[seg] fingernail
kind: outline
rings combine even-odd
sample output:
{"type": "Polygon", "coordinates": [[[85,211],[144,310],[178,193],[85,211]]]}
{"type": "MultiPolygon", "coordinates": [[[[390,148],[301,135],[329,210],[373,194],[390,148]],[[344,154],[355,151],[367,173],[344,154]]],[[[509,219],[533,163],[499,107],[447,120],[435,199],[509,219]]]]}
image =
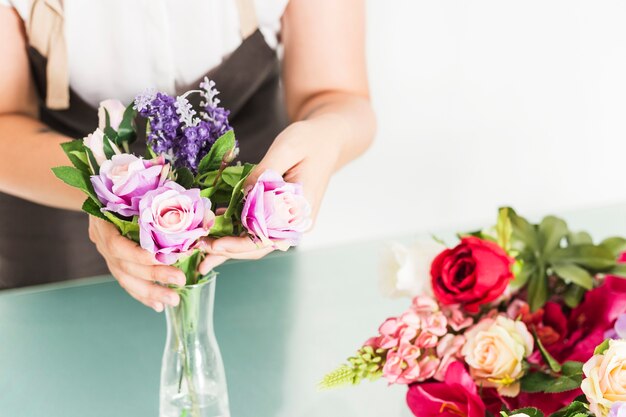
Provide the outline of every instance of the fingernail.
{"type": "Polygon", "coordinates": [[[158,303],[154,303],[153,308],[157,313],[159,313],[163,311],[164,307],[162,303],[160,303],[156,302],[158,303]]]}
{"type": "Polygon", "coordinates": [[[224,247],[220,245],[216,245],[213,249],[215,250],[213,251],[221,252],[225,251],[224,247]]]}
{"type": "Polygon", "coordinates": [[[169,294],[165,296],[162,301],[167,304],[171,306],[175,306],[178,305],[179,301],[179,299],[178,295],[174,294],[169,294]]]}

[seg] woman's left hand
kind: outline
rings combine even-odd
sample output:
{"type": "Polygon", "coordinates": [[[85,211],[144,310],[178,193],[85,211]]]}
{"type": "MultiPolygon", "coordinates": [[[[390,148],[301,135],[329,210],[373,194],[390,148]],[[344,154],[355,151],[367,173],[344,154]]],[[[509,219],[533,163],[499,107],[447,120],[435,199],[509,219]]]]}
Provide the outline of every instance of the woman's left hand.
{"type": "MultiPolygon", "coordinates": [[[[326,143],[323,138],[315,137],[314,131],[320,132],[317,126],[310,126],[314,122],[304,121],[292,124],[277,137],[264,158],[255,168],[248,177],[245,189],[255,184],[259,176],[265,171],[269,169],[283,175],[285,181],[302,184],[304,194],[312,208],[311,217],[314,222],[316,217],[329,180],[335,169],[340,149],[338,141],[326,143]]],[[[205,238],[200,247],[208,254],[198,268],[201,274],[205,274],[228,259],[259,259],[274,251],[274,246],[263,246],[254,242],[246,235],[241,237],[205,238]]],[[[315,124],[320,121],[316,119],[315,124]]]]}

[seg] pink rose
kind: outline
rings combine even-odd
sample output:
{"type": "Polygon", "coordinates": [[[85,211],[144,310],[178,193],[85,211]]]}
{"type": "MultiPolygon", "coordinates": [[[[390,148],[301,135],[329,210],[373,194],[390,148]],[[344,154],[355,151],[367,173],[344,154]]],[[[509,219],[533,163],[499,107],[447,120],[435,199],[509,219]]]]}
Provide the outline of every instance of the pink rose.
{"type": "Polygon", "coordinates": [[[311,225],[311,209],[303,194],[301,184],[285,182],[282,177],[273,171],[267,170],[259,178],[256,183],[248,192],[245,199],[241,217],[242,223],[249,233],[260,240],[264,244],[268,245],[275,244],[278,249],[284,250],[299,243],[302,235],[311,225]]]}
{"type": "Polygon", "coordinates": [[[101,102],[98,111],[99,124],[98,127],[99,129],[104,130],[106,126],[106,121],[105,110],[108,112],[110,125],[113,129],[117,131],[121,122],[123,118],[123,115],[126,109],[124,105],[118,100],[109,99],[101,102]]]}
{"type": "Polygon", "coordinates": [[[448,366],[444,382],[436,382],[416,384],[411,385],[407,394],[407,404],[416,417],[457,417],[461,416],[470,417],[484,417],[486,409],[484,404],[480,397],[475,383],[460,362],[454,362],[448,366]]]}
{"type": "Polygon", "coordinates": [[[131,217],[139,214],[139,202],[146,193],[159,187],[164,184],[169,168],[162,156],[151,160],[145,160],[130,154],[113,155],[112,160],[106,160],[101,164],[99,175],[91,176],[91,182],[98,197],[104,206],[103,210],[114,212],[127,217],[131,217]]]}
{"type": "Polygon", "coordinates": [[[215,220],[215,214],[210,210],[211,204],[209,199],[201,197],[199,189],[186,189],[174,182],[169,181],[157,189],[146,193],[139,203],[140,215],[139,219],[141,247],[156,255],[157,260],[166,264],[173,264],[182,256],[191,250],[199,238],[207,235],[215,220]]]}

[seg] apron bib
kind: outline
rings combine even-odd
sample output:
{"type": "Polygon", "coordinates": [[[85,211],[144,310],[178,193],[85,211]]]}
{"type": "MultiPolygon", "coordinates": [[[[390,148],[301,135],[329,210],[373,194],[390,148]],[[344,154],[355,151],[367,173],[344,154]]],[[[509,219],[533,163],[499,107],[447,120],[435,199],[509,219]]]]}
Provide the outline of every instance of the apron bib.
{"type": "MultiPolygon", "coordinates": [[[[0,192],[0,289],[52,282],[76,278],[108,274],[106,263],[88,237],[88,214],[51,208],[8,195],[0,192]]],[[[234,129],[240,145],[240,161],[254,163],[259,162],[275,138],[288,124],[280,83],[280,63],[276,53],[266,42],[258,27],[252,0],[237,0],[243,42],[229,57],[206,74],[219,87],[221,104],[230,111],[229,122],[234,129]]],[[[89,105],[69,87],[66,46],[63,34],[63,10],[60,0],[33,0],[27,30],[29,41],[28,53],[32,75],[39,100],[39,119],[54,130],[73,138],[81,139],[95,130],[98,124],[97,109],[89,105]]],[[[196,88],[203,77],[195,83],[180,89],[177,93],[196,88]]],[[[137,140],[137,148],[145,147],[145,137],[137,140]]]]}

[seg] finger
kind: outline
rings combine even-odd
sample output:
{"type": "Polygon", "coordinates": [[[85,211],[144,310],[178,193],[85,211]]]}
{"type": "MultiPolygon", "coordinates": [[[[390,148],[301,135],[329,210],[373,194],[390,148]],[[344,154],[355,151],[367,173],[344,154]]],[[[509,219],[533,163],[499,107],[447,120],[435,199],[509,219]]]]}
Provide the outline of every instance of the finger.
{"type": "Polygon", "coordinates": [[[271,245],[265,245],[260,242],[255,242],[250,238],[246,236],[242,237],[226,236],[218,239],[210,238],[201,239],[199,247],[207,253],[215,255],[233,255],[233,254],[249,252],[259,250],[271,245]]]}
{"type": "Polygon", "coordinates": [[[180,301],[179,295],[173,290],[149,281],[123,274],[118,279],[123,288],[129,292],[132,296],[144,304],[154,308],[159,303],[172,306],[176,306],[180,301]]]}
{"type": "Polygon", "coordinates": [[[137,264],[136,263],[123,261],[119,266],[123,272],[131,276],[149,281],[180,286],[184,286],[186,282],[186,276],[181,270],[167,265],[155,265],[157,266],[137,264]]]}
{"type": "Polygon", "coordinates": [[[282,175],[299,163],[302,159],[302,155],[299,154],[299,147],[293,145],[292,141],[283,139],[279,136],[274,142],[266,154],[256,167],[252,170],[245,183],[246,187],[255,183],[260,175],[267,170],[270,169],[282,175]]]}
{"type": "Polygon", "coordinates": [[[120,259],[146,265],[162,265],[155,259],[154,255],[140,247],[137,243],[121,235],[117,228],[111,223],[93,217],[95,243],[99,251],[110,255],[120,259]]]}
{"type": "Polygon", "coordinates": [[[207,255],[203,261],[199,264],[198,270],[202,275],[206,275],[208,273],[213,269],[225,262],[228,258],[224,256],[214,255],[207,255]]]}
{"type": "Polygon", "coordinates": [[[107,237],[106,244],[110,254],[119,259],[145,265],[163,265],[158,261],[157,261],[153,254],[142,248],[135,242],[121,235],[116,229],[117,234],[112,234],[107,237]]]}

